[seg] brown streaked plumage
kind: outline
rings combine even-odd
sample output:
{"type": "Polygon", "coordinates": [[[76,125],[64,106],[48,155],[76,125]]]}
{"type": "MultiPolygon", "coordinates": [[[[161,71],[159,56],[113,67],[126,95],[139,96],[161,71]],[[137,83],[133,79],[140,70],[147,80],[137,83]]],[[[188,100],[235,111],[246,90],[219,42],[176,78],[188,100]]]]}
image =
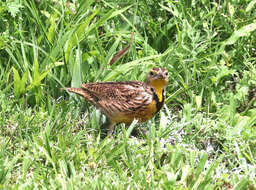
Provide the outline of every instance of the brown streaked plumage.
{"type": "Polygon", "coordinates": [[[78,94],[82,96],[88,101],[102,111],[102,113],[106,115],[110,122],[109,129],[109,133],[112,133],[115,124],[120,123],[131,123],[134,119],[138,119],[139,122],[144,122],[152,118],[162,107],[164,103],[165,99],[165,89],[168,83],[168,71],[163,68],[152,68],[148,75],[146,82],[133,81],[121,82],[103,82],[83,84],[82,83],[81,88],[64,88],[67,90],[74,93],[78,94]]]}

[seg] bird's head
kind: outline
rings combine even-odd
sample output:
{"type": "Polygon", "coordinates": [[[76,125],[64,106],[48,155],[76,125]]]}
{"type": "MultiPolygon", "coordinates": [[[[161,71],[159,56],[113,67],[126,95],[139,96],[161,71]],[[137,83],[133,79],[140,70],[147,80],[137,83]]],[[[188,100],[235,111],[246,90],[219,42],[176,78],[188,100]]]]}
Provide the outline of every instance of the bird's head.
{"type": "Polygon", "coordinates": [[[147,84],[148,84],[155,88],[156,89],[161,89],[165,88],[168,84],[168,73],[167,69],[163,68],[154,68],[152,69],[151,69],[147,77],[147,84]]]}

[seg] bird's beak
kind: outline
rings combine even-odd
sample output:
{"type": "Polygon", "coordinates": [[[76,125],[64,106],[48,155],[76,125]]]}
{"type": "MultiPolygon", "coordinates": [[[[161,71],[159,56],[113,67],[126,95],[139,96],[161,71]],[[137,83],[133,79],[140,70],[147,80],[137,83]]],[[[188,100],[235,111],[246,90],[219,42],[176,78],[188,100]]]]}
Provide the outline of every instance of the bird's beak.
{"type": "Polygon", "coordinates": [[[164,79],[163,75],[162,74],[158,74],[160,75],[157,75],[157,79],[164,79]]]}

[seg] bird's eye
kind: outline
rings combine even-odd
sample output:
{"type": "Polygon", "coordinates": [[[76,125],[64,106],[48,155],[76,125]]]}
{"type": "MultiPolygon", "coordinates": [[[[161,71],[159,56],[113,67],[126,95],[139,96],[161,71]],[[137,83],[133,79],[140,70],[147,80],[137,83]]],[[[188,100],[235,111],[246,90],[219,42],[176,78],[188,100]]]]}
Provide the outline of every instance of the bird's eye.
{"type": "Polygon", "coordinates": [[[165,76],[168,76],[168,72],[167,73],[166,71],[165,76]]]}
{"type": "Polygon", "coordinates": [[[152,76],[154,75],[154,72],[152,71],[151,70],[149,74],[152,76]]]}

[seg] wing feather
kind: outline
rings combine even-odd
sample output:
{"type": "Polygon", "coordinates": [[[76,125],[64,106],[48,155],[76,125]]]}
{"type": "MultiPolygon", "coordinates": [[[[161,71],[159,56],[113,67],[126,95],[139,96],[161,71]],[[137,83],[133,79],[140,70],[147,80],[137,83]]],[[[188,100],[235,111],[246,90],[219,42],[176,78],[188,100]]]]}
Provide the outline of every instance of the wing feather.
{"type": "Polygon", "coordinates": [[[151,89],[143,82],[132,81],[127,82],[113,82],[95,83],[83,84],[82,87],[83,89],[93,96],[98,99],[97,103],[97,107],[99,107],[108,115],[113,115],[117,113],[121,113],[125,112],[130,113],[135,113],[139,108],[140,110],[143,106],[147,106],[152,100],[153,96],[151,89]]]}

